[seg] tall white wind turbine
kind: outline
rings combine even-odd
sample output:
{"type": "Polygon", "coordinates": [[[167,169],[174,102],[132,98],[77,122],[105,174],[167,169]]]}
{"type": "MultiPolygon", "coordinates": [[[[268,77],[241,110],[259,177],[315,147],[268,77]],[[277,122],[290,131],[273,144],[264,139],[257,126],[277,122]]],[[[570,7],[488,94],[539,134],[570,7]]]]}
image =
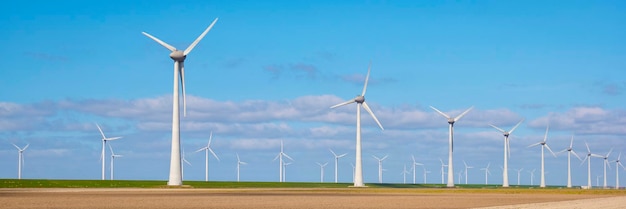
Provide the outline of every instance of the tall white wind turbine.
{"type": "Polygon", "coordinates": [[[465,168],[465,184],[468,184],[468,169],[475,168],[472,166],[468,166],[466,162],[463,159],[463,161],[465,168]]]}
{"type": "Polygon", "coordinates": [[[356,124],[356,147],[355,168],[354,183],[354,187],[364,187],[363,178],[362,162],[361,143],[361,107],[367,111],[382,130],[385,130],[381,124],[365,101],[365,95],[371,68],[371,63],[370,63],[364,85],[361,95],[359,95],[352,99],[342,103],[335,105],[329,108],[334,108],[346,105],[353,103],[357,103],[356,124]]]}
{"type": "Polygon", "coordinates": [[[591,153],[589,146],[588,145],[586,141],[585,143],[587,150],[588,151],[586,156],[581,163],[581,165],[586,161],[587,161],[588,167],[588,175],[587,188],[590,189],[592,188],[591,179],[591,167],[590,163],[591,157],[597,157],[602,158],[603,156],[597,154],[591,153]]]}
{"type": "Polygon", "coordinates": [[[568,153],[568,173],[567,188],[571,188],[572,187],[571,178],[571,154],[575,154],[573,155],[578,158],[581,162],[582,160],[573,149],[573,145],[574,135],[573,137],[572,135],[571,140],[569,147],[563,150],[558,152],[557,154],[560,153],[567,151],[568,153]]]}
{"type": "Polygon", "coordinates": [[[203,147],[196,151],[196,152],[205,151],[205,181],[208,181],[209,159],[209,151],[218,161],[220,160],[218,156],[216,154],[211,148],[212,134],[212,132],[211,131],[207,146],[203,147]]]}
{"type": "Polygon", "coordinates": [[[293,160],[290,156],[285,153],[284,154],[283,146],[283,142],[281,139],[281,145],[279,154],[274,158],[274,160],[279,159],[279,182],[283,182],[285,178],[284,177],[284,172],[283,170],[286,165],[283,159],[283,156],[293,161],[293,160]]]}
{"type": "Polygon", "coordinates": [[[510,148],[509,137],[513,132],[524,120],[523,118],[522,120],[515,125],[511,130],[507,131],[496,126],[492,124],[488,124],[491,126],[501,132],[504,136],[504,150],[503,171],[503,180],[502,187],[509,187],[508,168],[508,158],[510,155],[510,148]]]}
{"type": "Polygon", "coordinates": [[[453,137],[454,123],[456,122],[469,112],[469,111],[473,109],[473,107],[471,107],[466,110],[456,117],[453,118],[432,106],[429,107],[434,110],[441,115],[446,118],[449,124],[449,145],[448,166],[448,176],[447,187],[454,187],[453,164],[453,137]]]}
{"type": "Polygon", "coordinates": [[[428,183],[427,182],[427,173],[430,173],[430,171],[427,171],[425,167],[423,167],[423,172],[424,184],[428,183]]]}
{"type": "Polygon", "coordinates": [[[552,154],[555,158],[556,156],[556,155],[550,148],[547,144],[547,136],[549,128],[549,124],[546,129],[545,135],[543,140],[537,143],[529,145],[528,147],[534,147],[540,145],[541,145],[541,178],[540,187],[542,187],[542,188],[546,186],[545,182],[545,178],[544,155],[544,147],[548,149],[552,154]]]}
{"type": "Polygon", "coordinates": [[[384,160],[389,156],[387,155],[381,158],[375,157],[377,156],[372,155],[372,157],[376,159],[378,162],[378,169],[379,179],[379,183],[382,183],[383,182],[382,178],[383,180],[382,174],[383,176],[383,169],[382,164],[384,160]]]}
{"type": "Polygon", "coordinates": [[[412,163],[413,179],[413,184],[416,184],[416,166],[418,165],[423,166],[423,164],[421,163],[416,162],[416,161],[413,155],[411,155],[412,163]]]}
{"type": "Polygon", "coordinates": [[[282,177],[282,181],[285,182],[286,180],[286,169],[287,165],[293,164],[291,163],[285,163],[283,164],[282,177]]]}
{"type": "Polygon", "coordinates": [[[171,152],[170,169],[168,185],[178,186],[182,185],[181,149],[180,144],[180,120],[179,113],[180,115],[179,102],[179,76],[182,89],[183,101],[183,116],[186,116],[186,98],[184,76],[184,62],[187,56],[209,31],[219,19],[217,17],[204,31],[200,36],[183,51],[179,50],[176,48],[147,33],[143,32],[141,33],[143,34],[166,48],[171,52],[169,56],[174,62],[173,103],[172,126],[172,141],[171,152]]]}
{"type": "Polygon", "coordinates": [[[115,137],[107,138],[103,132],[100,126],[96,123],[96,125],[102,137],[101,142],[102,140],[102,150],[100,160],[101,158],[102,164],[102,176],[101,174],[102,180],[105,180],[105,170],[106,156],[105,158],[106,152],[106,142],[122,138],[123,137],[115,137]]]}
{"type": "Polygon", "coordinates": [[[444,167],[446,167],[449,165],[444,164],[442,160],[443,159],[439,159],[441,163],[441,171],[440,169],[441,177],[441,184],[444,184],[444,178],[445,172],[444,167]]]}
{"type": "Polygon", "coordinates": [[[618,156],[618,157],[614,162],[616,163],[615,168],[616,166],[616,182],[615,189],[619,189],[619,169],[620,167],[624,169],[626,169],[623,164],[621,164],[620,160],[621,156],[621,152],[618,156]]]}
{"type": "Polygon", "coordinates": [[[520,179],[521,173],[523,170],[523,168],[519,168],[521,169],[515,169],[513,170],[517,171],[517,184],[519,187],[520,183],[520,179]]]}
{"type": "Polygon", "coordinates": [[[111,154],[110,171],[110,180],[114,180],[114,162],[115,158],[122,157],[124,156],[122,155],[116,155],[113,150],[110,144],[108,144],[111,154]]]}
{"type": "Polygon", "coordinates": [[[316,162],[318,163],[315,163],[319,165],[321,170],[320,171],[320,182],[323,183],[324,181],[324,167],[328,164],[327,162],[323,164],[316,162]]]}
{"type": "Polygon", "coordinates": [[[489,166],[490,168],[490,163],[488,163],[488,164],[485,168],[481,168],[480,170],[484,170],[485,172],[485,185],[489,184],[488,183],[488,175],[490,175],[489,166]]]}
{"type": "Polygon", "coordinates": [[[23,148],[21,148],[14,144],[12,144],[18,151],[18,179],[21,179],[22,173],[22,169],[24,162],[23,152],[29,147],[29,144],[28,144],[23,148]]]}
{"type": "Polygon", "coordinates": [[[236,154],[237,158],[237,182],[241,181],[240,180],[240,166],[242,165],[246,165],[247,163],[240,160],[240,158],[238,154],[238,153],[236,154]]]}
{"type": "Polygon", "coordinates": [[[335,182],[336,184],[338,181],[338,159],[347,155],[347,153],[342,154],[338,155],[331,149],[328,150],[333,154],[335,161],[335,165],[334,170],[335,168],[334,172],[335,182]]]}
{"type": "Polygon", "coordinates": [[[607,185],[607,181],[606,170],[607,166],[608,166],[610,170],[610,165],[608,159],[608,158],[611,153],[613,149],[611,148],[607,155],[603,156],[602,157],[604,161],[604,165],[603,188],[608,188],[607,185]]]}

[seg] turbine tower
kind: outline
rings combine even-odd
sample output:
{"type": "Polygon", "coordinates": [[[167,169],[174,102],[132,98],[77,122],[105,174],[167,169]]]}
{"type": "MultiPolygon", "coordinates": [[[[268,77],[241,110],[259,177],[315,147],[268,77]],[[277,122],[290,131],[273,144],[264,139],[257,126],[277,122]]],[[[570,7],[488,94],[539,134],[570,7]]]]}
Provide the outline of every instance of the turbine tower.
{"type": "Polygon", "coordinates": [[[468,166],[466,162],[463,160],[465,168],[465,184],[468,184],[468,169],[473,168],[475,167],[469,166],[468,166]]]}
{"type": "Polygon", "coordinates": [[[383,179],[382,177],[383,173],[382,162],[389,156],[387,155],[382,158],[379,158],[373,155],[371,156],[376,159],[378,162],[378,169],[379,179],[379,183],[382,183],[383,179]]]}
{"type": "Polygon", "coordinates": [[[449,145],[448,166],[448,178],[447,187],[454,187],[453,165],[453,131],[454,123],[457,121],[470,111],[474,107],[471,107],[466,110],[459,115],[457,117],[453,118],[432,106],[429,107],[434,110],[441,115],[446,118],[449,124],[449,145]]]}
{"type": "Polygon", "coordinates": [[[219,161],[220,161],[219,157],[216,154],[211,148],[212,134],[212,132],[211,131],[207,146],[203,147],[196,151],[196,152],[205,151],[205,181],[208,181],[208,177],[209,161],[209,152],[219,161]]]}
{"type": "Polygon", "coordinates": [[[28,144],[23,148],[21,148],[14,144],[12,144],[18,151],[18,179],[21,179],[22,169],[24,162],[23,152],[29,147],[29,144],[28,144]]]}
{"type": "Polygon", "coordinates": [[[507,131],[496,126],[492,124],[488,124],[491,126],[501,132],[504,136],[504,150],[503,171],[503,180],[502,187],[509,187],[508,168],[508,157],[510,157],[510,148],[509,137],[513,132],[524,120],[523,118],[522,120],[515,125],[511,130],[507,131]]]}
{"type": "Polygon", "coordinates": [[[619,189],[619,168],[622,167],[624,169],[626,169],[626,167],[623,166],[625,165],[622,165],[620,161],[621,156],[621,152],[618,156],[618,157],[614,162],[616,163],[615,168],[616,166],[616,182],[615,189],[619,189]]]}
{"type": "Polygon", "coordinates": [[[331,149],[329,149],[332,154],[333,154],[335,161],[335,169],[334,171],[335,183],[339,182],[338,181],[338,159],[347,155],[347,153],[341,154],[342,155],[338,155],[331,149]]]}
{"type": "MultiPolygon", "coordinates": [[[[191,166],[192,164],[188,161],[187,160],[185,156],[186,156],[185,153],[184,148],[182,149],[181,168],[181,178],[184,178],[184,163],[185,163],[191,166]]],[[[181,180],[182,182],[182,179],[181,180]]]]}
{"type": "Polygon", "coordinates": [[[101,140],[102,142],[102,147],[101,158],[100,158],[102,162],[102,176],[101,174],[102,180],[105,180],[105,170],[106,156],[105,158],[106,152],[106,142],[122,138],[123,137],[115,137],[107,138],[104,134],[100,126],[96,123],[96,125],[101,134],[102,138],[101,140]]]}
{"type": "Polygon", "coordinates": [[[184,76],[184,62],[187,56],[209,31],[217,21],[217,17],[204,31],[200,36],[183,51],[179,50],[176,48],[147,33],[143,32],[141,33],[143,34],[161,45],[171,51],[170,58],[174,61],[173,92],[173,103],[172,126],[172,139],[171,154],[169,180],[167,184],[173,186],[182,186],[182,180],[181,153],[180,138],[180,120],[179,113],[180,115],[179,102],[179,76],[182,89],[183,101],[183,116],[186,116],[186,98],[184,76]]]}
{"type": "Polygon", "coordinates": [[[445,174],[444,167],[446,167],[449,165],[444,164],[442,160],[443,159],[439,159],[441,163],[441,169],[440,174],[441,172],[441,184],[444,184],[444,176],[445,174]]]}
{"type": "Polygon", "coordinates": [[[406,184],[406,174],[410,174],[406,169],[406,163],[403,168],[403,171],[399,174],[402,175],[403,175],[403,184],[406,184]]]}
{"type": "Polygon", "coordinates": [[[485,185],[489,184],[488,183],[488,175],[490,175],[490,173],[489,169],[490,163],[488,163],[488,164],[485,168],[481,168],[480,170],[484,170],[485,172],[485,185]]]}
{"type": "Polygon", "coordinates": [[[283,182],[285,178],[284,177],[284,172],[283,170],[286,165],[285,164],[283,158],[283,156],[293,161],[293,159],[285,153],[284,154],[283,147],[283,142],[281,139],[281,148],[279,153],[274,159],[274,160],[279,159],[279,182],[283,182]]]}
{"type": "Polygon", "coordinates": [[[591,179],[591,167],[590,163],[591,157],[597,157],[601,158],[604,156],[599,156],[601,155],[591,153],[590,149],[586,141],[585,143],[587,150],[588,151],[586,156],[582,162],[581,165],[586,161],[587,161],[588,167],[588,175],[587,188],[590,189],[592,188],[591,179]]]}
{"type": "Polygon", "coordinates": [[[519,169],[513,169],[517,171],[517,183],[518,187],[520,185],[520,181],[521,171],[523,171],[523,168],[519,169]]]}
{"type": "Polygon", "coordinates": [[[321,171],[320,172],[320,182],[323,183],[324,181],[324,167],[328,164],[327,162],[323,164],[316,162],[320,167],[321,171]]]}
{"type": "Polygon", "coordinates": [[[545,135],[543,140],[537,143],[529,145],[528,148],[533,147],[540,145],[541,145],[541,178],[540,187],[543,188],[546,186],[545,181],[544,154],[544,147],[548,149],[552,154],[555,158],[556,156],[554,152],[553,152],[547,144],[547,136],[549,128],[549,124],[546,129],[545,135]]]}
{"type": "Polygon", "coordinates": [[[573,145],[574,135],[573,137],[572,135],[571,140],[569,147],[557,153],[557,154],[560,153],[567,151],[568,153],[568,173],[567,188],[571,188],[572,187],[571,178],[571,154],[575,154],[573,155],[578,158],[581,162],[582,160],[573,149],[573,145]]]}
{"type": "Polygon", "coordinates": [[[291,163],[285,163],[283,164],[282,177],[282,181],[285,182],[286,180],[286,169],[287,165],[293,164],[291,163]]]}
{"type": "Polygon", "coordinates": [[[424,173],[423,171],[424,184],[428,183],[427,182],[427,173],[430,173],[430,171],[427,171],[424,166],[423,169],[424,173]]]}
{"type": "Polygon", "coordinates": [[[611,148],[607,155],[603,156],[602,157],[604,161],[604,165],[603,188],[608,188],[607,185],[607,181],[606,170],[607,166],[608,166],[610,170],[610,165],[608,159],[608,158],[611,153],[613,149],[611,148]]]}
{"type": "Polygon", "coordinates": [[[119,157],[123,157],[123,155],[116,155],[113,150],[110,144],[108,144],[111,154],[110,171],[110,180],[114,180],[114,162],[115,158],[119,157]]]}
{"type": "Polygon", "coordinates": [[[534,171],[535,173],[536,169],[531,170],[533,171],[528,171],[530,174],[530,181],[531,185],[534,185],[534,171]]]}
{"type": "Polygon", "coordinates": [[[424,166],[422,165],[424,164],[420,163],[416,162],[416,161],[413,155],[411,155],[412,162],[413,178],[413,184],[416,184],[416,165],[424,166]]]}
{"type": "Polygon", "coordinates": [[[346,105],[353,103],[357,103],[356,124],[356,147],[355,168],[354,183],[354,187],[364,187],[363,178],[362,160],[361,145],[361,107],[367,111],[372,117],[379,127],[383,130],[385,130],[381,124],[365,101],[365,95],[371,68],[371,62],[368,67],[368,72],[365,81],[363,89],[361,94],[352,99],[342,103],[335,105],[329,108],[334,108],[346,105]]]}
{"type": "Polygon", "coordinates": [[[236,154],[237,158],[237,182],[241,181],[240,180],[240,165],[246,165],[247,163],[240,160],[238,153],[236,154]]]}

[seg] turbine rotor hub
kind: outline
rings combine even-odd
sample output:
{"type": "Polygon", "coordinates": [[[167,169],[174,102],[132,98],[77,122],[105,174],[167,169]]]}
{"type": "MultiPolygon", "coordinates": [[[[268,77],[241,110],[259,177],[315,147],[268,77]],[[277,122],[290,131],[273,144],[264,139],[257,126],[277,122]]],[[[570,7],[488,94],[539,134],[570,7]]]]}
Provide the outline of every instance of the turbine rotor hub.
{"type": "Polygon", "coordinates": [[[455,122],[454,118],[448,118],[448,123],[450,124],[454,124],[455,122]]]}
{"type": "Polygon", "coordinates": [[[360,104],[364,102],[365,101],[364,96],[358,96],[353,100],[356,102],[360,104]]]}
{"type": "Polygon", "coordinates": [[[185,60],[186,56],[183,51],[177,50],[170,53],[170,58],[174,60],[174,61],[183,62],[185,60]]]}
{"type": "Polygon", "coordinates": [[[510,133],[507,132],[505,133],[504,134],[505,137],[509,137],[510,133]]]}

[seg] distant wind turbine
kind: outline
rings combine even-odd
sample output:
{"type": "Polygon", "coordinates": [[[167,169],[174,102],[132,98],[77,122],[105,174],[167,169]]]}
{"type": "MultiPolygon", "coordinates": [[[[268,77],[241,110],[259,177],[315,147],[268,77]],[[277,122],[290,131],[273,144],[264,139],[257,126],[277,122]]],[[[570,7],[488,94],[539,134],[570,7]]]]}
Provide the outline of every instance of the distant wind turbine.
{"type": "Polygon", "coordinates": [[[322,182],[323,184],[324,180],[324,167],[328,164],[327,162],[323,164],[319,163],[317,163],[320,167],[321,171],[320,172],[320,182],[322,182]]]}
{"type": "Polygon", "coordinates": [[[547,144],[547,136],[549,128],[549,124],[546,129],[545,135],[543,140],[537,143],[529,145],[528,147],[534,147],[540,145],[541,145],[541,180],[540,187],[546,187],[545,181],[545,177],[544,158],[544,147],[548,149],[553,156],[556,157],[555,153],[553,152],[547,144]]]}
{"type": "Polygon", "coordinates": [[[462,170],[458,172],[458,184],[461,184],[461,182],[463,171],[462,170]]]}
{"type": "Polygon", "coordinates": [[[240,160],[240,158],[238,154],[238,153],[236,154],[237,158],[237,182],[241,181],[240,180],[240,165],[246,165],[247,163],[240,160]]]}
{"type": "Polygon", "coordinates": [[[279,159],[279,181],[282,182],[284,181],[284,172],[283,170],[285,166],[285,161],[284,163],[283,157],[285,157],[293,161],[293,160],[290,156],[285,153],[284,154],[283,146],[283,142],[281,139],[281,145],[279,154],[274,158],[274,160],[279,159]]]}
{"type": "Polygon", "coordinates": [[[608,158],[611,153],[613,149],[611,148],[607,155],[603,156],[602,157],[604,161],[604,165],[603,188],[608,188],[607,185],[606,169],[608,165],[609,169],[610,169],[610,165],[608,159],[608,158]]]}
{"type": "Polygon", "coordinates": [[[115,158],[119,157],[123,157],[123,155],[116,155],[113,150],[110,144],[108,144],[111,154],[110,171],[110,180],[114,180],[114,162],[115,158]]]}
{"type": "Polygon", "coordinates": [[[523,168],[519,168],[521,169],[513,169],[517,171],[517,183],[518,187],[520,185],[520,181],[521,171],[523,171],[523,168]]]}
{"type": "Polygon", "coordinates": [[[444,167],[446,167],[449,165],[444,164],[442,160],[443,159],[439,159],[441,163],[441,184],[444,184],[444,176],[445,174],[444,167]]]}
{"type": "Polygon", "coordinates": [[[338,155],[331,149],[328,150],[333,154],[335,161],[334,160],[335,164],[335,165],[334,169],[335,168],[334,172],[335,182],[336,184],[338,181],[338,159],[347,155],[347,153],[342,154],[338,155]]]}
{"type": "Polygon", "coordinates": [[[568,173],[567,188],[571,188],[572,187],[571,178],[571,154],[575,154],[573,155],[578,158],[581,162],[582,160],[573,149],[573,145],[574,135],[573,137],[572,135],[571,140],[569,147],[563,150],[558,152],[557,154],[560,153],[567,151],[568,153],[568,173]]]}
{"type": "Polygon", "coordinates": [[[286,167],[291,164],[293,163],[284,163],[283,166],[282,173],[283,171],[282,180],[284,182],[286,182],[286,167]]]}
{"type": "Polygon", "coordinates": [[[173,104],[172,123],[172,134],[171,155],[169,179],[167,185],[179,186],[182,185],[182,168],[180,138],[180,129],[179,86],[179,76],[182,89],[183,101],[183,116],[186,116],[186,98],[184,76],[185,78],[184,69],[184,62],[187,56],[209,31],[217,21],[217,17],[204,31],[200,36],[183,51],[176,48],[149,34],[144,32],[141,33],[148,37],[161,45],[171,51],[169,56],[174,62],[173,104]]]}
{"type": "Polygon", "coordinates": [[[523,118],[522,120],[515,125],[511,130],[507,131],[496,126],[492,124],[488,124],[491,126],[501,132],[504,136],[504,150],[503,171],[503,180],[502,187],[509,187],[508,166],[508,159],[510,156],[510,148],[509,137],[513,132],[524,120],[523,118]]]}
{"type": "Polygon", "coordinates": [[[614,162],[616,163],[615,168],[616,166],[616,182],[615,189],[619,189],[619,168],[622,167],[624,169],[626,169],[626,167],[623,166],[625,165],[622,165],[620,161],[621,156],[621,152],[618,156],[618,157],[614,162]]]}
{"type": "Polygon", "coordinates": [[[18,179],[21,179],[22,173],[22,168],[24,164],[24,160],[23,153],[29,146],[29,144],[28,144],[23,148],[21,148],[14,144],[12,144],[18,151],[18,179]]]}
{"type": "Polygon", "coordinates": [[[209,151],[218,161],[220,160],[218,156],[216,154],[211,148],[212,134],[212,132],[210,132],[210,135],[207,146],[203,147],[196,151],[196,152],[205,151],[205,181],[208,181],[209,163],[209,151]]]}
{"type": "Polygon", "coordinates": [[[591,167],[590,163],[591,157],[597,157],[602,158],[603,156],[596,154],[591,153],[590,149],[586,141],[585,143],[587,150],[588,151],[586,156],[581,163],[581,165],[586,161],[587,161],[588,167],[588,175],[587,188],[590,189],[592,188],[591,181],[591,167]]]}
{"type": "Polygon", "coordinates": [[[403,184],[406,184],[406,174],[410,174],[409,173],[406,169],[406,163],[403,168],[403,171],[399,174],[402,175],[403,175],[403,184]]]}
{"type": "Polygon", "coordinates": [[[377,156],[372,155],[372,157],[376,159],[378,162],[378,169],[379,179],[379,183],[382,183],[383,182],[382,178],[383,180],[383,169],[382,162],[389,156],[387,155],[381,158],[375,157],[377,156]]]}
{"type": "Polygon", "coordinates": [[[490,175],[489,166],[490,168],[490,163],[488,163],[488,164],[485,168],[481,168],[480,170],[484,170],[485,172],[485,185],[489,184],[488,183],[488,175],[490,175]]]}
{"type": "Polygon", "coordinates": [[[533,185],[534,185],[534,171],[535,173],[536,169],[531,170],[533,171],[528,171],[530,174],[530,184],[533,185]]]}
{"type": "Polygon", "coordinates": [[[474,168],[475,167],[469,166],[468,166],[466,162],[463,160],[465,168],[465,184],[468,184],[468,169],[474,168]]]}
{"type": "Polygon", "coordinates": [[[186,155],[183,147],[182,151],[181,166],[182,164],[181,169],[181,176],[184,180],[184,163],[185,163],[191,166],[191,164],[188,160],[187,162],[186,155]]]}
{"type": "Polygon", "coordinates": [[[368,68],[368,72],[366,76],[364,86],[361,94],[352,99],[330,107],[330,108],[334,108],[346,105],[353,103],[357,103],[356,124],[356,147],[355,168],[354,183],[354,187],[363,187],[364,185],[363,180],[362,165],[362,161],[361,130],[361,107],[367,111],[372,117],[379,127],[383,130],[385,130],[381,124],[365,101],[365,95],[371,68],[371,62],[368,68]]]}
{"type": "Polygon", "coordinates": [[[425,167],[423,167],[423,175],[424,181],[423,181],[425,185],[427,182],[427,173],[430,173],[430,171],[427,171],[425,167]]]}
{"type": "Polygon", "coordinates": [[[102,160],[102,180],[105,180],[105,170],[106,156],[105,158],[106,152],[106,142],[122,138],[123,137],[115,137],[107,138],[104,134],[100,126],[96,123],[96,125],[102,137],[101,142],[102,140],[102,150],[100,159],[102,160]]]}
{"type": "Polygon", "coordinates": [[[418,165],[422,166],[424,164],[420,163],[416,162],[416,161],[413,155],[411,155],[412,163],[413,179],[413,184],[416,184],[416,165],[418,165]]]}
{"type": "Polygon", "coordinates": [[[448,167],[448,178],[447,187],[454,187],[453,174],[453,137],[454,123],[456,122],[469,112],[469,111],[473,109],[473,107],[471,107],[466,110],[456,117],[453,118],[432,106],[429,107],[434,110],[441,115],[446,118],[448,123],[449,123],[449,144],[448,167]]]}

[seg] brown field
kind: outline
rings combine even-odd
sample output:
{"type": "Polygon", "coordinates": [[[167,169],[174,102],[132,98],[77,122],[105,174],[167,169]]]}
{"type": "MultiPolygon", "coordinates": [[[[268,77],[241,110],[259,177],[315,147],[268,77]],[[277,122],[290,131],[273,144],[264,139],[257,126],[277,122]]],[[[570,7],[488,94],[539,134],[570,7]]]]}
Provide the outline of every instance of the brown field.
{"type": "Polygon", "coordinates": [[[587,190],[553,189],[548,190],[532,189],[388,189],[366,188],[324,189],[179,189],[170,189],[160,188],[158,189],[0,189],[0,208],[62,208],[66,209],[81,208],[148,208],[152,209],[167,208],[325,208],[478,208],[482,207],[505,208],[622,208],[626,203],[626,190],[587,190]]]}

